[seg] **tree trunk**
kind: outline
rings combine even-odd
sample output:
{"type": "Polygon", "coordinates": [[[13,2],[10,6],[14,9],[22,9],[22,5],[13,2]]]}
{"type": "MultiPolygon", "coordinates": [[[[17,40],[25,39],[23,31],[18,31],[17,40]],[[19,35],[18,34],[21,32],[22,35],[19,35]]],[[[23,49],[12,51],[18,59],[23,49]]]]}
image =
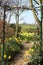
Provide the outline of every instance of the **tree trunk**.
{"type": "MultiPolygon", "coordinates": [[[[35,19],[38,24],[40,31],[40,36],[41,34],[42,33],[42,42],[43,44],[43,21],[42,24],[42,32],[41,31],[40,26],[41,25],[40,22],[41,22],[38,18],[36,14],[34,7],[33,9],[33,4],[32,0],[30,0],[31,10],[32,8],[33,15],[35,19]]],[[[40,4],[42,4],[43,0],[40,0],[40,4]]],[[[42,8],[42,10],[43,10],[43,9],[42,8]]],[[[43,15],[43,12],[42,13],[43,15]]],[[[41,38],[40,37],[40,39],[41,39],[41,38]]]]}
{"type": "Polygon", "coordinates": [[[42,45],[43,43],[43,18],[42,20],[42,45]]]}
{"type": "MultiPolygon", "coordinates": [[[[41,7],[42,9],[42,15],[41,13],[42,19],[42,49],[43,47],[43,6],[41,7]]],[[[40,0],[40,4],[43,4],[43,0],[40,0]]]]}
{"type": "Polygon", "coordinates": [[[33,14],[33,15],[35,19],[38,24],[39,27],[40,25],[40,21],[37,16],[34,8],[33,9],[33,5],[32,0],[30,0],[30,4],[33,14]]]}
{"type": "Polygon", "coordinates": [[[16,30],[15,35],[17,38],[18,34],[18,28],[19,16],[19,10],[17,10],[16,19],[16,30]]]}

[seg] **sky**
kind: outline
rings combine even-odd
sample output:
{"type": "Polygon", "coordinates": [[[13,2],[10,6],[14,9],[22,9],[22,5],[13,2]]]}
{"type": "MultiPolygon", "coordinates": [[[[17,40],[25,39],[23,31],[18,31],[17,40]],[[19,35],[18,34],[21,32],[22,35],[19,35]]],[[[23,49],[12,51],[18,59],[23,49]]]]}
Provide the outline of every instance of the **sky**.
{"type": "MultiPolygon", "coordinates": [[[[22,13],[19,18],[19,23],[22,24],[24,22],[28,24],[35,24],[35,20],[33,15],[32,12],[33,11],[26,11],[22,13]]],[[[15,16],[13,15],[10,20],[10,23],[16,23],[15,16]]]]}
{"type": "MultiPolygon", "coordinates": [[[[30,10],[29,11],[25,11],[19,16],[19,23],[22,24],[24,22],[28,24],[35,24],[37,22],[35,20],[32,11],[30,10]]],[[[12,15],[11,19],[10,19],[10,23],[16,23],[15,15],[12,15]]],[[[23,4],[22,5],[26,5],[26,6],[29,6],[31,4],[28,2],[28,0],[26,0],[24,1],[24,0],[22,0],[23,4]],[[25,4],[24,4],[25,1],[25,4]],[[28,3],[26,4],[26,3],[28,3]],[[28,5],[27,4],[28,4],[28,5]]],[[[7,16],[7,22],[9,18],[9,15],[7,16]]],[[[36,5],[36,6],[38,6],[36,5]]],[[[13,0],[14,1],[14,0],[13,0]]],[[[15,1],[16,1],[16,0],[15,1]]],[[[20,0],[21,1],[21,0],[20,0]]],[[[40,15],[40,14],[39,14],[40,15]]]]}

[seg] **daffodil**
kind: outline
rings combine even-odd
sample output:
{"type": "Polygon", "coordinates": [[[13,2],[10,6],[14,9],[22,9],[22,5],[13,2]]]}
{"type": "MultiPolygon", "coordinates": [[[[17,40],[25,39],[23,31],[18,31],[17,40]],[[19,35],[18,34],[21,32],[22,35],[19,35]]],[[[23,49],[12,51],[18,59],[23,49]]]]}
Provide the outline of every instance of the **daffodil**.
{"type": "Polygon", "coordinates": [[[25,55],[30,55],[30,52],[29,51],[25,51],[25,55]]]}
{"type": "Polygon", "coordinates": [[[35,50],[31,48],[30,47],[29,51],[32,52],[35,50]]]}
{"type": "Polygon", "coordinates": [[[9,40],[12,40],[12,38],[9,38],[9,40]]]}
{"type": "Polygon", "coordinates": [[[30,33],[27,35],[31,36],[34,36],[34,33],[30,33]]]}
{"type": "Polygon", "coordinates": [[[13,38],[13,39],[17,41],[18,42],[19,42],[18,37],[17,39],[14,35],[13,38]]]}
{"type": "Polygon", "coordinates": [[[28,50],[31,51],[31,48],[28,50]]]}
{"type": "Polygon", "coordinates": [[[9,54],[8,59],[11,59],[11,56],[9,54]]]}
{"type": "Polygon", "coordinates": [[[4,53],[4,59],[8,58],[7,57],[6,53],[5,55],[4,53]]]}
{"type": "Polygon", "coordinates": [[[34,49],[32,49],[32,52],[34,52],[34,49]]]}
{"type": "Polygon", "coordinates": [[[30,60],[26,58],[25,57],[24,61],[27,62],[30,60]]]}

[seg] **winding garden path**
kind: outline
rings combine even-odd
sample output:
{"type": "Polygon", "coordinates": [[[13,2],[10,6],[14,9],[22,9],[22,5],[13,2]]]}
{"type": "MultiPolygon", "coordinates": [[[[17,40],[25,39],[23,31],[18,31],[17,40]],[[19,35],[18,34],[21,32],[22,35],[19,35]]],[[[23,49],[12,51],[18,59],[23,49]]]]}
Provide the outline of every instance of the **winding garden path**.
{"type": "Polygon", "coordinates": [[[11,65],[26,65],[24,61],[24,57],[25,51],[29,49],[32,45],[28,43],[23,43],[24,47],[21,51],[21,53],[16,56],[13,61],[11,65]]]}

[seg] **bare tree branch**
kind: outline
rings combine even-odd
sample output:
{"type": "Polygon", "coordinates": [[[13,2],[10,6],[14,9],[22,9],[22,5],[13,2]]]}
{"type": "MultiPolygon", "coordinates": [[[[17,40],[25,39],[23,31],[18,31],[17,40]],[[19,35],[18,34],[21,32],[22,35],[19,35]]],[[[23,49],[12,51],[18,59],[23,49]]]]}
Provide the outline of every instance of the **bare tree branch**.
{"type": "Polygon", "coordinates": [[[37,2],[35,3],[39,5],[39,3],[35,0],[33,1],[37,2]]]}
{"type": "Polygon", "coordinates": [[[30,0],[30,4],[32,9],[33,14],[36,21],[39,25],[40,27],[40,21],[37,16],[36,13],[35,8],[33,8],[33,5],[32,0],[30,0]]]}

